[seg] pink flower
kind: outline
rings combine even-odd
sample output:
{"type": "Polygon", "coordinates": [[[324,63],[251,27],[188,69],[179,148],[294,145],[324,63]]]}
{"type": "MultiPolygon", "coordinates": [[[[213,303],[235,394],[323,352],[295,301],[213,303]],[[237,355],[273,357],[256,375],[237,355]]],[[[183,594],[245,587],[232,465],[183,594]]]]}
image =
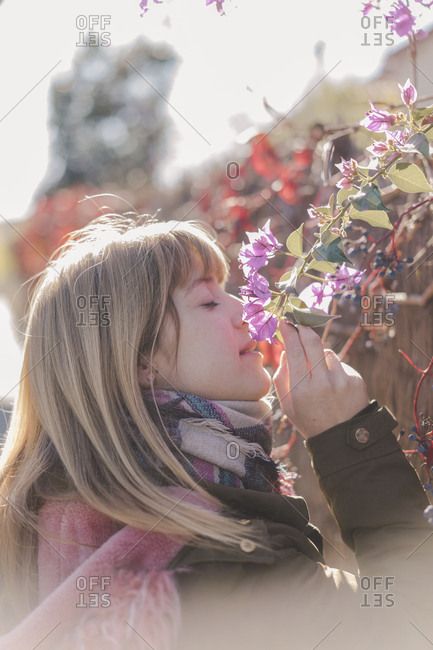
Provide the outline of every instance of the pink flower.
{"type": "Polygon", "coordinates": [[[377,109],[370,101],[371,110],[366,112],[366,117],[362,120],[361,120],[360,124],[369,130],[374,132],[378,132],[387,131],[390,127],[394,125],[397,120],[396,116],[384,110],[377,109]]]}
{"type": "Polygon", "coordinates": [[[363,4],[362,12],[363,16],[369,15],[368,14],[374,7],[373,3],[369,1],[370,2],[363,3],[363,4]]]}
{"type": "Polygon", "coordinates": [[[223,10],[223,8],[224,0],[206,0],[206,6],[208,6],[211,4],[215,3],[216,5],[217,10],[220,14],[223,10]]]}
{"type": "Polygon", "coordinates": [[[352,185],[358,174],[358,165],[357,161],[351,158],[350,160],[346,160],[341,157],[341,162],[335,165],[339,170],[342,173],[343,177],[336,185],[337,187],[342,188],[348,188],[352,187],[352,185]]]}
{"type": "Polygon", "coordinates": [[[273,338],[277,329],[278,323],[278,318],[274,315],[268,312],[263,312],[263,319],[258,319],[252,322],[250,331],[251,335],[254,340],[265,340],[270,343],[273,343],[273,338]]]}
{"type": "Polygon", "coordinates": [[[393,144],[395,148],[403,147],[407,142],[411,134],[411,130],[407,129],[398,129],[394,131],[387,132],[387,136],[389,136],[389,139],[393,141],[393,144]]]}
{"type": "Polygon", "coordinates": [[[319,307],[328,314],[329,308],[334,292],[333,287],[325,282],[313,282],[299,293],[299,298],[304,301],[309,308],[315,308],[319,307]]]}
{"type": "Polygon", "coordinates": [[[397,151],[405,151],[404,148],[408,140],[411,135],[411,131],[407,128],[397,129],[393,131],[386,131],[386,141],[376,141],[370,146],[366,148],[372,156],[379,158],[391,154],[391,158],[388,158],[388,162],[398,154],[394,153],[397,151]]]}
{"type": "MultiPolygon", "coordinates": [[[[218,12],[221,13],[223,12],[223,5],[225,0],[206,0],[206,6],[208,6],[215,3],[218,12]]],[[[142,12],[140,17],[143,17],[145,13],[149,10],[149,0],[140,0],[139,5],[142,12]]],[[[164,0],[152,0],[156,4],[162,4],[164,0]]]]}
{"type": "Polygon", "coordinates": [[[355,284],[359,284],[361,282],[364,271],[362,271],[348,267],[344,262],[333,274],[326,273],[325,276],[326,280],[330,281],[334,293],[338,293],[344,290],[348,290],[353,289],[355,284]]]}
{"type": "Polygon", "coordinates": [[[318,307],[328,313],[330,304],[334,295],[342,292],[346,290],[352,290],[356,284],[360,284],[364,272],[348,267],[343,263],[333,274],[325,273],[325,282],[313,282],[309,285],[299,294],[299,298],[303,300],[309,308],[316,308],[318,307]]]}
{"type": "Polygon", "coordinates": [[[307,213],[308,213],[310,219],[311,219],[321,218],[321,214],[320,212],[314,205],[310,204],[311,207],[307,209],[307,213]]]}
{"type": "Polygon", "coordinates": [[[242,317],[244,321],[248,323],[249,332],[254,340],[266,340],[271,344],[278,325],[278,318],[274,315],[264,310],[260,298],[256,301],[254,300],[244,303],[243,315],[242,317]]]}
{"type": "Polygon", "coordinates": [[[267,264],[269,259],[275,255],[276,251],[284,246],[278,241],[270,230],[270,218],[265,225],[257,233],[251,232],[246,233],[250,241],[248,244],[243,243],[238,256],[238,260],[242,266],[245,277],[256,271],[267,264]]]}
{"type": "Polygon", "coordinates": [[[417,98],[417,90],[411,82],[409,77],[403,87],[399,83],[398,85],[400,89],[402,102],[407,106],[410,106],[414,104],[417,98]]]}
{"type": "Polygon", "coordinates": [[[271,293],[269,289],[269,283],[267,279],[263,276],[255,271],[254,271],[247,277],[247,285],[240,287],[240,294],[249,298],[258,298],[264,305],[271,297],[271,293]]]}
{"type": "Polygon", "coordinates": [[[394,8],[386,17],[389,21],[391,30],[395,32],[400,36],[405,36],[412,32],[415,24],[415,18],[407,5],[401,0],[398,0],[392,4],[394,8]]]}
{"type": "Polygon", "coordinates": [[[376,157],[380,157],[387,153],[389,150],[389,148],[386,142],[380,141],[375,141],[373,144],[366,148],[367,151],[372,155],[376,157]]]}
{"type": "MultiPolygon", "coordinates": [[[[149,0],[140,0],[139,5],[140,9],[142,10],[141,17],[143,17],[145,13],[149,10],[148,3],[149,5],[149,0]]],[[[156,4],[162,4],[163,2],[163,0],[154,0],[152,1],[156,4]]]]}

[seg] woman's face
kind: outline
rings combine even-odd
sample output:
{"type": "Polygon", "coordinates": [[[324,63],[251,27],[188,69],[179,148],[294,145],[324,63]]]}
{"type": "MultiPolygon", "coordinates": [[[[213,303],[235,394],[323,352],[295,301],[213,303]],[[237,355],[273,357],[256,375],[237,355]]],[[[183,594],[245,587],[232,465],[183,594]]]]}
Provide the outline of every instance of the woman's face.
{"type": "MultiPolygon", "coordinates": [[[[179,315],[180,323],[180,337],[177,369],[175,365],[175,329],[172,320],[166,321],[162,336],[162,346],[153,358],[155,388],[174,389],[197,394],[208,399],[221,400],[257,400],[268,393],[272,384],[271,376],[263,366],[263,355],[259,352],[240,353],[252,340],[249,334],[247,322],[242,321],[242,302],[239,298],[227,293],[215,278],[203,278],[202,269],[196,268],[186,288],[177,288],[173,293],[173,300],[179,315]]],[[[139,380],[148,386],[146,371],[140,370],[139,380]]]]}

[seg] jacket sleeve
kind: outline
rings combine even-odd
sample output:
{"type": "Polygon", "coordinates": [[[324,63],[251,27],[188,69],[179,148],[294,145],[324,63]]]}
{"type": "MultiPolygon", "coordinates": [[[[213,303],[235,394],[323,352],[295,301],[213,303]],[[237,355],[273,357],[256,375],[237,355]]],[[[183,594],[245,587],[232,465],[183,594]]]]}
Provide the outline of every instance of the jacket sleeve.
{"type": "Polygon", "coordinates": [[[313,470],[318,478],[320,487],[339,526],[343,540],[355,553],[361,575],[393,576],[405,597],[421,602],[424,597],[430,600],[433,592],[433,529],[424,516],[424,510],[430,503],[415,470],[406,458],[393,432],[398,423],[389,409],[372,400],[369,405],[349,420],[338,424],[304,441],[304,445],[310,454],[313,470]]]}

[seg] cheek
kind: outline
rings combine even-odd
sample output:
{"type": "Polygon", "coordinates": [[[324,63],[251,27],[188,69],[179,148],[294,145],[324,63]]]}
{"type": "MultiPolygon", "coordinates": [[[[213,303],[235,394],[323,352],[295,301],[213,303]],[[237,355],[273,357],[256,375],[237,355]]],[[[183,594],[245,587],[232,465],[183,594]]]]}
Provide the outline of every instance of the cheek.
{"type": "Polygon", "coordinates": [[[232,323],[227,316],[203,308],[195,311],[182,323],[180,350],[183,358],[197,362],[206,359],[215,367],[239,364],[239,348],[240,344],[232,323]]]}
{"type": "Polygon", "coordinates": [[[212,345],[216,354],[220,354],[226,362],[228,358],[236,362],[239,360],[239,351],[240,345],[239,338],[241,337],[234,332],[233,325],[224,319],[220,319],[213,322],[208,329],[207,335],[211,345],[212,345]]]}

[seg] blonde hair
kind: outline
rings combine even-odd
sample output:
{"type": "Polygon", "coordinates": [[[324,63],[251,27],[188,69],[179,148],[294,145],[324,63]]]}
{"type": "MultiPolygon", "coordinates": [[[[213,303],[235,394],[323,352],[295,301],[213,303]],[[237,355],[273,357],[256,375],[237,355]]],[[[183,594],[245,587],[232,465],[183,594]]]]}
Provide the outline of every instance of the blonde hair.
{"type": "Polygon", "coordinates": [[[0,612],[9,626],[37,605],[37,564],[38,510],[45,499],[78,499],[120,523],[176,536],[193,544],[205,546],[238,545],[244,534],[244,528],[236,519],[177,500],[159,488],[143,471],[132,448],[130,418],[141,435],[133,441],[140,452],[150,449],[162,471],[175,477],[176,484],[192,489],[214,503],[220,503],[186,472],[169,447],[159,425],[153,421],[146,407],[138,380],[138,364],[141,355],[152,360],[154,352],[159,349],[161,328],[168,315],[172,317],[176,327],[176,355],[179,341],[179,320],[171,295],[176,286],[185,286],[191,276],[191,260],[196,253],[202,261],[205,274],[214,273],[220,283],[228,277],[229,265],[211,226],[200,222],[160,221],[146,215],[130,217],[110,214],[97,217],[86,226],[71,233],[66,241],[52,255],[46,268],[34,278],[26,322],[19,390],[0,461],[0,612]]]}

